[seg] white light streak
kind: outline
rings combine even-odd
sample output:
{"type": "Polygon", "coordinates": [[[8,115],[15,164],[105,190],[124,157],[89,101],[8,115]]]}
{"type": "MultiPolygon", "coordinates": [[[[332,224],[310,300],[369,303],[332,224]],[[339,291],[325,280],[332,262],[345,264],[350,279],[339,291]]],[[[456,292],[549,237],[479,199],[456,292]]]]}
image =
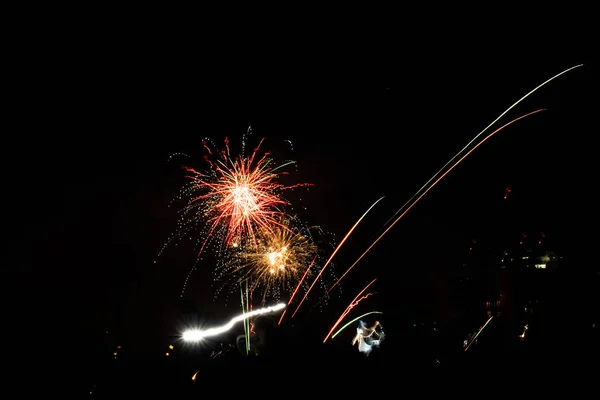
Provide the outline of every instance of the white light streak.
{"type": "Polygon", "coordinates": [[[226,332],[232,328],[236,323],[255,316],[267,313],[278,311],[286,307],[286,303],[278,303],[280,304],[243,313],[241,315],[234,317],[231,321],[224,325],[219,327],[211,328],[205,330],[193,329],[184,331],[182,335],[183,340],[187,342],[197,342],[211,336],[215,336],[226,332]]]}

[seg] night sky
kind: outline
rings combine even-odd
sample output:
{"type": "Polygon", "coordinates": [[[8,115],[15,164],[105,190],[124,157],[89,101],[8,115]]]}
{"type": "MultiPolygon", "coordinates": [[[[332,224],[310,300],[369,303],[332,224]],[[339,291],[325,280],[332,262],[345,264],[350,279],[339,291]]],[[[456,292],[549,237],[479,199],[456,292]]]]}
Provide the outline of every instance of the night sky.
{"type": "MultiPolygon", "coordinates": [[[[184,181],[183,171],[168,159],[175,152],[190,154],[195,165],[201,165],[203,136],[221,144],[226,135],[236,146],[250,125],[249,147],[264,137],[264,150],[291,139],[298,169],[288,178],[315,184],[309,191],[296,190],[288,197],[310,225],[319,225],[340,240],[372,203],[385,196],[333,261],[340,275],[381,233],[383,224],[443,165],[514,102],[552,76],[576,64],[585,64],[544,86],[504,116],[494,127],[536,109],[548,109],[509,126],[479,147],[423,198],[351,272],[343,284],[346,296],[354,295],[372,279],[378,277],[378,302],[395,301],[398,288],[405,293],[420,285],[430,270],[456,267],[473,238],[493,249],[518,238],[519,232],[542,232],[564,254],[578,260],[594,252],[583,245],[593,242],[595,213],[595,126],[592,120],[592,63],[580,57],[528,62],[516,58],[493,61],[432,59],[370,65],[364,70],[348,62],[321,65],[321,58],[286,58],[260,68],[250,59],[222,62],[210,56],[192,60],[181,52],[122,46],[113,51],[86,52],[74,62],[60,65],[33,79],[39,112],[24,119],[12,154],[8,217],[16,223],[8,242],[15,255],[8,270],[25,283],[12,298],[23,322],[59,331],[60,339],[85,344],[107,328],[138,350],[163,345],[165,336],[177,334],[180,289],[196,254],[193,248],[172,252],[154,264],[162,244],[176,226],[176,210],[167,206],[184,181]]],[[[213,302],[209,274],[202,270],[195,272],[185,298],[201,311],[238,313],[239,304],[213,302]]],[[[342,312],[348,298],[334,305],[342,312]]]]}

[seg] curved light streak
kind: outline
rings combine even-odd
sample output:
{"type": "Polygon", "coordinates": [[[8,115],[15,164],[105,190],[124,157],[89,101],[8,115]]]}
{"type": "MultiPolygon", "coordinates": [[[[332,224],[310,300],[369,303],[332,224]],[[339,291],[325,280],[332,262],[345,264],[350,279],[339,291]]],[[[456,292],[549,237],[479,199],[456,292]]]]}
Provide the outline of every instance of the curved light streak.
{"type": "Polygon", "coordinates": [[[364,317],[371,314],[383,314],[382,312],[376,311],[373,311],[369,312],[359,316],[352,320],[347,323],[342,327],[334,334],[330,337],[333,339],[334,338],[343,330],[348,326],[351,324],[364,317]]]}
{"type": "Polygon", "coordinates": [[[546,110],[544,109],[539,109],[521,116],[509,122],[492,132],[473,147],[457,161],[436,180],[401,214],[393,222],[367,249],[346,271],[329,289],[327,293],[333,289],[350,271],[393,226],[429,191],[453,169],[473,151],[499,131],[511,124],[519,120],[528,116],[546,110]]]}
{"type": "Polygon", "coordinates": [[[425,189],[430,182],[434,179],[449,165],[475,141],[479,137],[507,113],[517,105],[537,90],[551,81],[571,70],[584,65],[583,63],[569,68],[555,75],[536,87],[510,106],[493,121],[479,133],[469,142],[436,173],[401,207],[386,223],[386,225],[408,205],[419,193],[425,189]]]}
{"type": "Polygon", "coordinates": [[[345,310],[340,316],[334,325],[333,325],[323,341],[324,344],[331,335],[335,329],[348,314],[351,310],[363,300],[364,300],[374,293],[369,293],[361,297],[360,296],[378,279],[375,278],[359,292],[356,296],[350,303],[345,310]]]}
{"type": "Polygon", "coordinates": [[[210,328],[205,330],[193,329],[184,331],[182,335],[182,339],[187,342],[197,342],[209,337],[218,335],[229,331],[236,323],[255,316],[280,310],[286,307],[286,303],[280,303],[273,306],[262,308],[244,313],[231,319],[227,324],[219,327],[210,328]]]}
{"type": "Polygon", "coordinates": [[[292,315],[292,319],[306,298],[308,294],[316,283],[320,277],[335,255],[339,250],[351,234],[361,221],[377,203],[381,201],[385,197],[381,197],[370,206],[356,222],[353,226],[347,233],[340,243],[335,249],[325,264],[321,269],[315,278],[313,282],[296,308],[296,309],[292,315]]]}

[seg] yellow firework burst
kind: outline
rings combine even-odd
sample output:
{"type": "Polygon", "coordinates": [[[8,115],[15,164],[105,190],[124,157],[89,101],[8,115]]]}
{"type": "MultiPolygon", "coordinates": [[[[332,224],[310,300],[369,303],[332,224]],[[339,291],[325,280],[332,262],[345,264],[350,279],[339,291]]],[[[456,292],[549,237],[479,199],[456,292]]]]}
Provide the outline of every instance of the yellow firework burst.
{"type": "Polygon", "coordinates": [[[254,244],[248,246],[239,253],[238,264],[235,271],[245,279],[250,279],[254,290],[263,292],[263,302],[267,297],[278,298],[283,294],[291,292],[302,278],[317,253],[317,247],[313,242],[310,236],[301,233],[285,225],[281,225],[273,229],[263,231],[254,244]]]}

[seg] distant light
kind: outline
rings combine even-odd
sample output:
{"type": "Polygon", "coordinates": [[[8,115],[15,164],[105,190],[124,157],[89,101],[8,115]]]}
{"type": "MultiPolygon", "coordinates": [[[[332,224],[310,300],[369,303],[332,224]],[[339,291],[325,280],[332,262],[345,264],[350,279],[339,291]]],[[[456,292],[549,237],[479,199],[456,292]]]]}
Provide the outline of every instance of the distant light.
{"type": "Polygon", "coordinates": [[[168,345],[169,349],[173,350],[172,349],[174,348],[173,345],[169,345],[169,347],[168,345]]]}

